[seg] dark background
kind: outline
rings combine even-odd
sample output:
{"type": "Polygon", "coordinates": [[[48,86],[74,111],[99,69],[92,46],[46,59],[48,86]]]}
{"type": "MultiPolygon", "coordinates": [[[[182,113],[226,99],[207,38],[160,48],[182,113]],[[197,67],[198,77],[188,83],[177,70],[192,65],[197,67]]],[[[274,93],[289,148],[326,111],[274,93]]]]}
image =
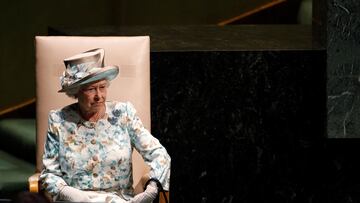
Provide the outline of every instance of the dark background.
{"type": "Polygon", "coordinates": [[[99,35],[148,34],[152,37],[151,54],[152,132],[168,150],[172,158],[171,201],[178,202],[360,202],[360,186],[358,156],[360,149],[359,135],[357,130],[358,92],[359,18],[360,6],[357,0],[319,0],[312,3],[313,14],[310,20],[299,14],[302,3],[298,1],[287,1],[254,13],[266,1],[253,1],[244,5],[236,1],[219,2],[185,1],[180,7],[180,1],[147,3],[116,1],[98,4],[64,3],[55,8],[44,3],[31,12],[28,7],[36,8],[30,3],[24,3],[18,6],[5,2],[13,11],[5,14],[11,16],[16,11],[29,18],[21,19],[16,17],[8,22],[6,33],[1,35],[3,43],[1,65],[1,75],[8,83],[18,70],[29,74],[9,89],[4,87],[8,99],[4,104],[34,97],[34,86],[29,85],[34,81],[32,39],[35,34],[66,35],[99,35]],[[102,14],[95,17],[90,13],[96,8],[102,14]],[[14,96],[15,92],[22,92],[21,96],[14,96]],[[39,23],[29,26],[28,21],[39,23]],[[9,60],[17,57],[24,60],[9,60]],[[16,37],[22,36],[19,42],[16,37]]]}
{"type": "Polygon", "coordinates": [[[3,94],[0,98],[0,110],[35,97],[35,72],[34,35],[48,35],[48,27],[61,27],[84,28],[104,26],[113,26],[118,27],[140,25],[150,26],[159,25],[165,26],[174,25],[215,25],[223,23],[227,24],[248,23],[258,24],[269,23],[311,23],[311,0],[226,0],[159,0],[145,1],[135,0],[131,1],[121,0],[92,1],[84,0],[64,0],[60,2],[54,1],[50,2],[45,0],[28,1],[24,0],[17,1],[5,0],[0,2],[0,8],[4,8],[0,13],[0,24],[1,28],[0,37],[0,90],[3,94]],[[304,5],[300,16],[298,16],[301,1],[303,1],[304,5]],[[261,10],[264,5],[266,9],[261,10]]]}

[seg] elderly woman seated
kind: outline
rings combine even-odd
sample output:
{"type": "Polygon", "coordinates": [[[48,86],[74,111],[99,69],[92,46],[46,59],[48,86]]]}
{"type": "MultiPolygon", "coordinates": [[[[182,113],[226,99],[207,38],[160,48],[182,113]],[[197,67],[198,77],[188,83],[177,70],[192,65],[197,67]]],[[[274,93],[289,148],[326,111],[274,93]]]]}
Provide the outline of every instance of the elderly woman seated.
{"type": "Polygon", "coordinates": [[[145,202],[152,202],[158,194],[158,186],[162,186],[165,190],[169,190],[170,166],[170,157],[164,147],[145,129],[132,104],[106,100],[109,82],[118,75],[120,69],[116,66],[104,66],[104,49],[94,49],[74,56],[64,60],[66,69],[60,79],[62,88],[59,92],[63,92],[67,95],[77,100],[77,102],[57,110],[52,110],[49,114],[47,136],[43,158],[44,168],[40,177],[44,190],[52,196],[53,200],[62,200],[74,202],[132,202],[136,203],[145,202]],[[149,181],[144,191],[138,194],[134,194],[132,179],[132,163],[131,158],[133,147],[139,152],[150,167],[148,177],[149,181]]]}

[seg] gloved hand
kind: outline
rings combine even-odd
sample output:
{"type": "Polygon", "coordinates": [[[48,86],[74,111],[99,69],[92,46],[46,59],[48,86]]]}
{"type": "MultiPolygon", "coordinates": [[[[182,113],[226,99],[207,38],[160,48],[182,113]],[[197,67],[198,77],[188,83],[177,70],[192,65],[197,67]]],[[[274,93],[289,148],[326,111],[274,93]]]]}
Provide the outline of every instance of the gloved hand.
{"type": "Polygon", "coordinates": [[[85,191],[80,190],[73,187],[68,186],[64,186],[60,191],[59,196],[60,200],[63,200],[73,202],[90,202],[90,199],[88,195],[85,191]]]}
{"type": "Polygon", "coordinates": [[[92,191],[86,191],[90,199],[89,203],[90,202],[101,203],[127,203],[129,202],[125,200],[114,194],[108,193],[100,193],[92,191]]]}
{"type": "Polygon", "coordinates": [[[145,192],[140,193],[134,197],[134,198],[130,200],[130,203],[150,203],[156,198],[158,193],[158,189],[156,183],[152,181],[147,185],[145,192]]]}

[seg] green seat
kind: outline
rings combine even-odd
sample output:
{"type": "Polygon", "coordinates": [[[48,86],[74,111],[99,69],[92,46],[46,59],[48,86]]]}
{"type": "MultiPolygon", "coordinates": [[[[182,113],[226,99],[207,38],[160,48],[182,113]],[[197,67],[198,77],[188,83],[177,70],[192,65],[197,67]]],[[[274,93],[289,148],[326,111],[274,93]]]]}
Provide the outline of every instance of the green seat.
{"type": "MultiPolygon", "coordinates": [[[[0,150],[0,199],[7,198],[11,198],[15,195],[22,191],[28,191],[28,185],[27,178],[33,174],[35,169],[35,165],[29,163],[10,154],[6,152],[0,150]]],[[[19,147],[18,150],[22,150],[19,147]]]]}
{"type": "Polygon", "coordinates": [[[28,119],[12,118],[10,119],[4,119],[0,120],[0,149],[9,153],[10,154],[22,159],[30,163],[35,163],[36,155],[36,119],[28,119]]]}

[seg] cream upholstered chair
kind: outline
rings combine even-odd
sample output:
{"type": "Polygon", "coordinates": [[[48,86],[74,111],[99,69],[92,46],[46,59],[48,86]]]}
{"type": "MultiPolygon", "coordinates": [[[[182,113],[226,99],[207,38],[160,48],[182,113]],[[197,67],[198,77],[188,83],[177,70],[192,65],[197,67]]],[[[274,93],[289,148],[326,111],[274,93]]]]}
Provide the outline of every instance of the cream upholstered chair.
{"type": "MultiPolygon", "coordinates": [[[[63,59],[78,53],[95,48],[103,48],[105,51],[105,65],[111,64],[118,65],[120,69],[118,77],[112,80],[108,92],[108,100],[129,101],[134,105],[145,127],[150,130],[151,125],[150,120],[151,116],[150,105],[150,41],[148,36],[123,37],[50,37],[35,37],[36,57],[36,98],[37,138],[36,173],[29,178],[29,183],[30,191],[36,192],[39,191],[38,181],[40,172],[42,168],[42,157],[46,135],[48,114],[51,109],[55,109],[63,107],[75,101],[62,93],[57,93],[60,88],[59,78],[65,69],[63,59]]],[[[134,149],[133,158],[133,175],[135,191],[141,190],[141,185],[145,181],[142,177],[150,170],[147,166],[140,155],[134,149]]]]}

